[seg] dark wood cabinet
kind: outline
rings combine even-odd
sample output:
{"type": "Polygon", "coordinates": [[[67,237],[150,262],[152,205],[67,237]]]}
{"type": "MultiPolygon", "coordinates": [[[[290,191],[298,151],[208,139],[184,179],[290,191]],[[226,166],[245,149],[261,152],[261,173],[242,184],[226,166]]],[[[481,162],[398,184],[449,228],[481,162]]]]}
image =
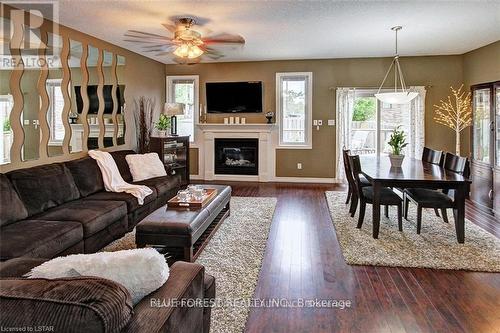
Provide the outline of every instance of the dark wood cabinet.
{"type": "Polygon", "coordinates": [[[500,215],[500,81],[476,85],[471,87],[472,93],[473,125],[471,130],[472,146],[472,161],[471,176],[472,180],[471,191],[471,199],[475,202],[488,209],[492,209],[496,215],[500,215]]]}
{"type": "Polygon", "coordinates": [[[185,186],[190,183],[189,170],[189,136],[169,136],[167,137],[151,137],[150,142],[150,151],[158,153],[160,159],[164,164],[169,174],[177,174],[181,176],[181,186],[185,186]]]}

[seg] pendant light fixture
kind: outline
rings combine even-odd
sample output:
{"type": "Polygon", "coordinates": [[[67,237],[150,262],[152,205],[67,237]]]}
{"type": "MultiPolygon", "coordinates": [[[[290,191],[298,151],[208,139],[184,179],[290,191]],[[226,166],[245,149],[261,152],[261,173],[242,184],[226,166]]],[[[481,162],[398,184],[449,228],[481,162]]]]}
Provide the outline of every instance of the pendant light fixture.
{"type": "Polygon", "coordinates": [[[403,74],[400,65],[399,61],[398,48],[398,31],[403,28],[400,26],[396,26],[391,28],[392,31],[395,31],[395,55],[391,64],[375,96],[379,101],[390,104],[405,104],[409,102],[419,95],[415,92],[410,92],[406,87],[403,74]],[[394,92],[380,92],[389,74],[394,67],[394,92]],[[398,89],[398,80],[400,85],[400,89],[398,89]]]}

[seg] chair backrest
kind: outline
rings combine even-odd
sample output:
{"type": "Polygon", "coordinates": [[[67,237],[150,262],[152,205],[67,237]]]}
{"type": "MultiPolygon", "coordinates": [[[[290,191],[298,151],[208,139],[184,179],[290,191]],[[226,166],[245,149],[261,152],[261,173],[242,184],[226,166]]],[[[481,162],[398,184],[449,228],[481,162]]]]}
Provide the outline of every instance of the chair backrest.
{"type": "Polygon", "coordinates": [[[424,147],[422,157],[422,161],[442,166],[443,161],[442,156],[443,156],[443,152],[424,147]]]}
{"type": "Polygon", "coordinates": [[[361,168],[359,155],[349,155],[349,163],[353,178],[354,182],[354,187],[360,197],[362,194],[362,187],[360,181],[359,175],[361,172],[361,168]]]}
{"type": "Polygon", "coordinates": [[[355,185],[353,175],[350,167],[349,160],[349,156],[350,150],[347,149],[343,149],[342,152],[343,156],[343,160],[345,172],[345,175],[347,179],[349,185],[354,191],[355,189],[355,185]]]}
{"type": "Polygon", "coordinates": [[[460,174],[464,174],[464,173],[468,167],[467,164],[468,162],[466,157],[463,157],[455,155],[451,153],[446,153],[444,165],[444,168],[449,171],[455,172],[460,174]]]}

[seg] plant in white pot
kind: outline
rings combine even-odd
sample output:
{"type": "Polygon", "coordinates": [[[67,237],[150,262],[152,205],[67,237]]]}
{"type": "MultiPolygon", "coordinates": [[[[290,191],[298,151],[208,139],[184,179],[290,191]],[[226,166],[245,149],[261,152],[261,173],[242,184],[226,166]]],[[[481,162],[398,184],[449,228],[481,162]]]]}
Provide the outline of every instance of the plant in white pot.
{"type": "Polygon", "coordinates": [[[163,114],[160,114],[158,122],[155,123],[155,127],[158,131],[158,135],[161,137],[163,137],[167,136],[167,132],[171,125],[171,123],[170,119],[167,115],[163,114]]]}
{"type": "Polygon", "coordinates": [[[406,135],[403,130],[400,130],[400,125],[393,130],[388,143],[392,150],[392,151],[389,155],[390,160],[392,166],[398,168],[402,165],[404,157],[402,153],[403,148],[405,148],[408,144],[406,141],[406,135]]]}

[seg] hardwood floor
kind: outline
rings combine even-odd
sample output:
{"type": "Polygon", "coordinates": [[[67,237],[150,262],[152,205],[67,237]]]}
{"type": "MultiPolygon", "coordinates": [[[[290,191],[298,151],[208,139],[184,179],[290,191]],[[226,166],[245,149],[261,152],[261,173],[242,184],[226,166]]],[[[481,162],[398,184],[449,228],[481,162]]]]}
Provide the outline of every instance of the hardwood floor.
{"type": "MultiPolygon", "coordinates": [[[[329,308],[253,308],[250,313],[245,332],[433,332],[500,332],[500,274],[441,270],[363,266],[349,266],[344,262],[324,197],[324,190],[344,190],[340,185],[245,183],[227,183],[233,187],[233,196],[269,196],[279,198],[255,295],[256,298],[313,299],[332,299],[351,300],[352,306],[343,310],[329,308]]],[[[491,216],[475,208],[472,204],[467,203],[466,218],[500,238],[500,223],[491,216]]]]}

